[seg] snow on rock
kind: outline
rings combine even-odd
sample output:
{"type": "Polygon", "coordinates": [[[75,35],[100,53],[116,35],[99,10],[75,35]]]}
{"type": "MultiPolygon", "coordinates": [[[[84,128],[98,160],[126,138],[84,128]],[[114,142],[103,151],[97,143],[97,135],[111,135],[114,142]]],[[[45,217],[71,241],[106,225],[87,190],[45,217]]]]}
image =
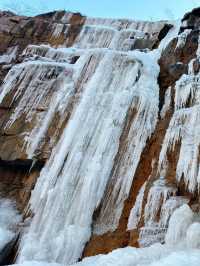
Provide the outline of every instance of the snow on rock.
{"type": "MultiPolygon", "coordinates": [[[[101,205],[99,216],[93,226],[95,232],[99,233],[116,230],[123,208],[124,202],[128,196],[136,169],[146,142],[155,129],[158,117],[159,91],[157,80],[159,73],[158,61],[162,51],[169,41],[177,34],[178,26],[174,27],[162,42],[158,49],[152,51],[125,51],[117,50],[117,42],[112,46],[104,42],[112,43],[115,30],[111,30],[109,25],[99,26],[85,25],[82,29],[85,33],[77,38],[73,48],[65,49],[58,49],[58,53],[53,49],[46,47],[29,47],[23,52],[31,57],[9,71],[0,97],[1,101],[9,91],[14,89],[14,83],[21,81],[14,95],[14,100],[18,99],[19,103],[7,124],[8,128],[21,114],[25,114],[28,123],[34,119],[38,108],[44,108],[38,123],[39,127],[35,127],[30,135],[26,137],[28,157],[32,158],[34,153],[48,128],[53,115],[60,110],[66,110],[70,97],[74,95],[76,99],[73,107],[70,111],[70,118],[57,144],[54,148],[48,161],[42,171],[31,196],[30,207],[34,215],[29,228],[22,238],[18,261],[34,260],[63,263],[67,264],[76,262],[80,257],[86,243],[91,235],[91,226],[94,211],[101,205]],[[130,110],[136,112],[127,137],[127,144],[126,149],[118,165],[114,164],[119,148],[121,135],[126,124],[127,115],[130,110]],[[91,76],[85,76],[85,67],[90,62],[92,57],[95,63],[91,76]],[[44,107],[47,92],[52,93],[49,102],[50,108],[48,112],[44,107]],[[70,53],[78,56],[78,61],[70,64],[70,53]],[[113,192],[104,194],[110,184],[113,192]],[[63,54],[66,62],[59,62],[63,54]],[[80,89],[80,80],[84,80],[82,87],[80,89]],[[95,48],[97,43],[100,48],[95,48]],[[58,79],[63,81],[58,83],[58,79]]],[[[158,192],[158,199],[149,199],[149,207],[163,196],[167,199],[174,190],[167,187],[166,191],[158,192]]],[[[151,220],[151,214],[145,214],[151,220]]]]}
{"type": "MultiPolygon", "coordinates": [[[[92,234],[101,234],[114,231],[118,226],[125,202],[128,197],[137,167],[142,153],[158,122],[159,104],[159,93],[158,78],[160,69],[158,63],[162,52],[171,40],[178,35],[181,21],[177,21],[157,48],[151,51],[155,44],[156,37],[165,24],[164,22],[154,23],[120,20],[86,18],[85,23],[81,27],[72,47],[68,48],[61,47],[56,49],[46,45],[29,45],[23,52],[20,63],[9,71],[2,85],[0,95],[0,104],[4,103],[9,95],[13,95],[12,101],[8,104],[11,109],[11,115],[4,127],[7,131],[22,117],[29,126],[28,132],[23,132],[24,149],[28,159],[34,159],[52,124],[59,117],[54,126],[62,125],[58,141],[55,134],[51,134],[50,144],[53,148],[50,157],[41,172],[30,199],[30,209],[33,214],[29,227],[24,231],[19,248],[18,266],[50,266],[69,265],[77,262],[92,234]],[[122,138],[125,144],[121,153],[122,138]]],[[[144,226],[141,228],[139,242],[142,247],[153,246],[138,249],[132,248],[118,249],[106,255],[101,255],[85,259],[76,265],[115,265],[132,266],[153,265],[157,263],[170,264],[171,260],[180,261],[180,250],[173,254],[174,246],[182,240],[181,248],[199,248],[199,224],[184,197],[177,196],[177,186],[169,184],[162,173],[167,173],[167,151],[174,147],[177,142],[181,141],[180,155],[177,167],[177,180],[180,181],[184,173],[184,180],[190,191],[196,191],[200,183],[199,157],[200,131],[200,109],[199,76],[193,69],[193,61],[190,62],[188,74],[182,76],[175,86],[175,111],[165,137],[159,161],[159,178],[154,177],[151,187],[147,189],[147,203],[143,204],[147,183],[142,186],[129,216],[128,230],[136,229],[144,213],[144,226]],[[166,232],[166,245],[153,244],[157,242],[164,242],[166,232]]],[[[72,13],[63,16],[60,23],[54,24],[52,32],[54,38],[58,38],[64,29],[68,30],[72,13]]],[[[165,94],[165,102],[160,114],[163,120],[170,107],[173,89],[170,85],[165,94]]],[[[12,230],[0,224],[0,235],[3,245],[14,236],[12,230]]],[[[17,50],[13,50],[0,57],[0,63],[10,63],[15,57],[17,50]]],[[[184,46],[190,30],[187,30],[178,36],[177,50],[184,46]]],[[[191,260],[197,256],[194,250],[190,252],[191,260]]],[[[184,252],[182,263],[189,261],[184,252]]],[[[199,59],[200,47],[196,53],[199,59]]]]}
{"type": "MultiPolygon", "coordinates": [[[[19,261],[30,259],[63,262],[74,262],[79,258],[85,244],[89,239],[91,231],[92,214],[101,201],[113,167],[114,159],[117,153],[120,137],[129,108],[134,108],[138,111],[130,132],[130,144],[116,175],[117,181],[109,202],[116,206],[112,208],[105,208],[107,215],[102,214],[103,219],[110,219],[107,210],[113,209],[112,228],[116,227],[123,207],[123,203],[129,192],[132,181],[133,174],[139,161],[140,155],[145,145],[147,139],[152,133],[157,122],[158,106],[158,87],[157,80],[159,69],[157,62],[160,53],[144,53],[136,51],[127,53],[98,49],[93,49],[82,55],[73,69],[74,75],[74,82],[81,70],[80,64],[85,65],[92,53],[99,54],[100,63],[91,79],[85,85],[85,89],[71,118],[63,133],[59,142],[53,151],[50,159],[41,174],[31,198],[31,207],[35,215],[27,234],[23,236],[19,261]],[[65,253],[58,247],[58,242],[65,247],[65,253]],[[55,223],[57,215],[60,222],[55,223]],[[128,164],[128,169],[123,165],[128,164]],[[115,200],[118,194],[117,203],[115,200]],[[48,218],[48,225],[45,223],[48,218]],[[84,208],[85,212],[81,213],[84,208]]],[[[48,120],[52,117],[51,113],[45,117],[44,130],[37,135],[42,136],[48,126],[48,120]]],[[[86,31],[94,37],[94,33],[90,33],[91,29],[96,32],[97,28],[90,27],[86,31]]],[[[48,48],[44,47],[45,57],[48,52],[48,48]]],[[[60,106],[59,99],[55,105],[60,106]]],[[[38,146],[32,144],[32,148],[38,146]]],[[[34,47],[35,51],[40,51],[34,47]]],[[[107,231],[110,226],[106,226],[107,231]]],[[[100,33],[103,34],[101,27],[100,33]]],[[[108,30],[106,26],[105,33],[108,30]]]]}
{"type": "MultiPolygon", "coordinates": [[[[86,258],[79,262],[71,265],[84,266],[114,266],[112,265],[119,266],[164,266],[162,265],[171,266],[177,265],[180,266],[199,266],[200,254],[199,245],[200,223],[192,223],[194,216],[189,206],[186,204],[176,210],[172,216],[170,220],[169,227],[166,239],[167,242],[165,246],[158,243],[145,248],[138,248],[128,247],[120,249],[117,249],[106,255],[99,255],[86,258]],[[177,225],[181,219],[180,227],[177,225]]],[[[26,261],[19,264],[15,264],[15,266],[63,266],[60,264],[32,261],[26,261]]]]}

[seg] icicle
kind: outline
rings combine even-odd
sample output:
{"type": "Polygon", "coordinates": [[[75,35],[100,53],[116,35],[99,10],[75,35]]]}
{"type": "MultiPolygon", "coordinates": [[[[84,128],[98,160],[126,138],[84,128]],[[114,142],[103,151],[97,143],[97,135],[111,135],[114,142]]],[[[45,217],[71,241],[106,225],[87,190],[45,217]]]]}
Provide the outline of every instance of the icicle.
{"type": "Polygon", "coordinates": [[[74,94],[74,90],[75,88],[74,83],[72,77],[73,76],[69,74],[66,76],[62,75],[62,77],[60,77],[60,84],[58,84],[60,88],[60,89],[53,94],[52,97],[49,108],[45,116],[41,121],[36,123],[36,126],[32,131],[28,137],[26,137],[27,150],[28,158],[32,158],[36,149],[38,148],[40,142],[45,135],[54,116],[56,112],[58,112],[62,105],[64,106],[64,110],[66,109],[68,105],[74,94]]]}
{"type": "MultiPolygon", "coordinates": [[[[157,50],[147,53],[137,51],[129,52],[116,52],[111,49],[107,49],[118,31],[133,26],[129,21],[120,22],[122,29],[110,28],[110,23],[116,23],[111,21],[103,21],[104,26],[89,25],[85,24],[75,43],[77,49],[63,50],[68,61],[73,53],[81,55],[82,47],[89,47],[87,52],[94,55],[99,54],[97,67],[92,67],[92,77],[85,72],[88,65],[85,55],[81,56],[74,68],[72,64],[52,62],[54,56],[61,59],[61,49],[57,52],[46,47],[43,51],[39,49],[28,50],[33,54],[34,61],[34,53],[41,55],[40,65],[62,66],[63,71],[72,69],[74,85],[70,82],[69,91],[81,83],[81,88],[76,102],[68,122],[59,141],[52,151],[50,158],[41,173],[31,197],[30,203],[31,209],[34,214],[30,227],[22,238],[20,249],[19,261],[30,259],[46,261],[54,261],[67,264],[76,262],[81,255],[85,244],[90,239],[92,218],[95,210],[102,204],[97,229],[102,231],[109,230],[109,224],[113,229],[117,226],[123,207],[124,201],[128,197],[133,178],[142,152],[148,139],[154,130],[157,122],[159,95],[159,88],[157,82],[159,67],[157,63],[163,48],[174,36],[173,29],[157,50]],[[118,164],[114,165],[119,149],[120,141],[127,119],[127,115],[130,110],[135,110],[136,113],[128,133],[126,150],[118,164]],[[104,197],[108,184],[113,184],[112,193],[104,197]],[[97,45],[104,48],[93,49],[97,45]],[[85,67],[81,68],[82,62],[85,67]]],[[[46,121],[36,134],[37,138],[36,145],[30,149],[32,154],[48,127],[51,115],[50,110],[42,121],[46,121]]],[[[62,96],[58,100],[49,102],[53,112],[60,108],[62,96]]],[[[153,25],[136,23],[137,30],[145,30],[153,25]]],[[[33,110],[27,105],[25,111],[32,116],[33,110]]],[[[37,106],[41,100],[36,98],[33,104],[37,106]]],[[[25,62],[22,66],[33,65],[33,63],[25,62]]]]}
{"type": "Polygon", "coordinates": [[[166,203],[168,199],[172,196],[175,196],[176,192],[176,188],[168,185],[166,181],[163,177],[160,177],[160,179],[156,180],[151,187],[148,194],[147,201],[144,212],[144,227],[140,228],[139,243],[141,247],[145,247],[158,242],[164,242],[165,235],[167,230],[167,224],[165,223],[164,222],[167,217],[166,216],[166,203]]]}
{"type": "MultiPolygon", "coordinates": [[[[57,146],[54,150],[48,164],[43,170],[34,190],[31,201],[32,210],[35,214],[29,232],[25,238],[30,239],[29,243],[37,249],[34,252],[36,258],[44,259],[48,261],[53,260],[67,263],[76,261],[81,254],[85,243],[88,241],[90,234],[90,227],[93,212],[100,202],[111,171],[116,153],[118,149],[119,141],[127,111],[131,103],[134,92],[134,85],[138,70],[139,65],[124,55],[114,54],[109,52],[105,56],[83,94],[81,100],[67,126],[57,146]],[[65,251],[56,247],[59,240],[61,245],[65,247],[65,251]],[[39,252],[45,248],[48,252],[46,254],[39,252]],[[55,223],[57,215],[60,217],[58,223],[55,223]],[[44,221],[48,218],[48,224],[44,221]],[[115,73],[113,77],[109,74],[115,73]]],[[[32,252],[26,244],[22,246],[21,259],[30,258],[32,252]]]]}
{"type": "Polygon", "coordinates": [[[83,50],[79,50],[73,47],[67,48],[53,48],[48,45],[28,45],[26,49],[23,52],[23,57],[25,57],[25,60],[33,60],[49,62],[66,63],[71,64],[73,60],[74,57],[78,57],[77,58],[85,52],[87,52],[83,50]]]}
{"type": "Polygon", "coordinates": [[[163,106],[160,114],[162,119],[164,118],[166,114],[170,107],[171,101],[171,87],[170,87],[166,90],[165,95],[164,104],[163,106]]]}
{"type": "Polygon", "coordinates": [[[175,196],[176,192],[176,188],[168,185],[164,179],[162,178],[158,179],[160,180],[155,181],[148,194],[147,203],[145,207],[144,217],[144,221],[146,226],[156,223],[158,215],[162,205],[163,205],[170,196],[175,196]]]}
{"type": "MultiPolygon", "coordinates": [[[[194,192],[199,186],[199,156],[200,134],[200,74],[195,75],[192,68],[193,60],[192,61],[190,68],[189,74],[185,75],[185,74],[176,82],[175,91],[175,112],[172,118],[163,143],[162,148],[160,155],[159,162],[159,172],[166,163],[167,157],[167,153],[170,149],[174,149],[176,143],[180,141],[180,152],[178,162],[177,164],[176,177],[179,182],[183,176],[183,178],[185,183],[189,191],[194,192]]],[[[197,57],[199,56],[197,52],[197,57]]]]}
{"type": "Polygon", "coordinates": [[[95,234],[102,234],[108,231],[114,231],[117,227],[123,209],[124,203],[128,196],[137,166],[138,165],[141,153],[146,144],[147,139],[150,137],[155,128],[157,122],[159,95],[159,90],[157,82],[157,78],[159,73],[159,67],[157,62],[163,49],[167,44],[177,33],[179,29],[179,22],[177,26],[169,32],[169,36],[167,35],[166,40],[162,41],[158,49],[148,53],[136,51],[127,53],[135,60],[141,62],[141,68],[139,74],[138,81],[135,87],[135,96],[132,103],[131,110],[136,110],[136,114],[129,130],[127,140],[126,150],[119,162],[115,167],[109,181],[98,217],[94,222],[93,228],[95,234]]]}
{"type": "Polygon", "coordinates": [[[62,33],[64,28],[64,24],[59,23],[55,23],[57,24],[54,24],[54,27],[52,36],[56,38],[58,38],[61,34],[62,33]]]}
{"type": "Polygon", "coordinates": [[[136,114],[128,133],[126,149],[118,165],[113,169],[113,173],[109,181],[108,189],[105,193],[105,195],[99,215],[94,225],[94,232],[97,234],[101,234],[106,232],[115,230],[118,225],[119,220],[123,207],[124,202],[128,196],[132,182],[142,151],[146,144],[147,139],[150,137],[157,123],[158,105],[158,91],[157,76],[159,72],[159,68],[157,64],[155,64],[155,58],[151,58],[151,55],[138,52],[134,52],[129,55],[135,60],[142,62],[142,67],[140,70],[140,76],[138,82],[135,84],[133,101],[131,107],[132,110],[136,109],[136,114]],[[112,190],[109,189],[112,186],[112,190]]]}
{"type": "Polygon", "coordinates": [[[129,219],[128,221],[128,225],[127,229],[130,230],[136,229],[139,222],[141,218],[142,210],[143,199],[146,186],[146,181],[143,186],[141,188],[137,196],[135,204],[130,213],[129,219]]]}

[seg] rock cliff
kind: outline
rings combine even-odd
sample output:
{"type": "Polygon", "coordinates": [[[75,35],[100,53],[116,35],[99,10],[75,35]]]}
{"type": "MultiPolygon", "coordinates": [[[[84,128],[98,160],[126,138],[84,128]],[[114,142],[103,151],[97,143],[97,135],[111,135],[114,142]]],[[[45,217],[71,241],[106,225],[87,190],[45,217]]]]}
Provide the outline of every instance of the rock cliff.
{"type": "Polygon", "coordinates": [[[8,12],[0,12],[0,196],[16,202],[17,209],[23,216],[23,221],[16,227],[17,237],[2,260],[4,264],[13,263],[17,258],[23,261],[31,258],[67,264],[72,263],[83,257],[109,252],[115,249],[128,246],[145,247],[157,242],[164,243],[170,217],[176,208],[188,203],[194,212],[199,213],[199,196],[200,174],[199,163],[200,125],[200,95],[199,91],[200,49],[199,33],[200,29],[200,9],[196,9],[184,16],[183,21],[171,22],[165,21],[151,22],[89,18],[81,15],[62,11],[45,14],[34,17],[20,17],[8,12]]]}

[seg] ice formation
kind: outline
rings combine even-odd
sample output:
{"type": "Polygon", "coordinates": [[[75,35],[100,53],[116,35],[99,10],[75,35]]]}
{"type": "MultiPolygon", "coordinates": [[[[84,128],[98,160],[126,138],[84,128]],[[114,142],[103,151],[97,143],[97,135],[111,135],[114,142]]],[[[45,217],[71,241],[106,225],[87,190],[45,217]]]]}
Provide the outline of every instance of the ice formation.
{"type": "MultiPolygon", "coordinates": [[[[117,249],[106,255],[99,255],[83,259],[81,262],[73,264],[79,266],[102,266],[106,265],[111,266],[115,265],[116,266],[145,266],[149,265],[154,266],[173,266],[175,265],[184,266],[188,265],[193,266],[199,266],[200,255],[199,246],[199,241],[200,223],[195,222],[195,217],[188,205],[184,205],[175,211],[171,218],[169,227],[166,239],[167,243],[166,245],[162,245],[158,243],[146,248],[139,248],[128,247],[120,249],[117,249]],[[181,226],[178,225],[179,220],[181,220],[181,226]],[[197,234],[195,239],[195,233],[197,234]],[[191,241],[190,237],[192,237],[192,241],[191,241]],[[180,237],[182,241],[180,243],[180,237]]],[[[63,266],[60,264],[48,263],[44,262],[34,261],[28,261],[21,264],[16,264],[16,266],[63,266]]]]}
{"type": "MultiPolygon", "coordinates": [[[[169,224],[169,220],[171,216],[175,210],[183,205],[188,203],[188,199],[177,195],[177,188],[168,183],[164,178],[165,177],[161,177],[153,183],[148,193],[147,201],[144,210],[144,226],[140,228],[139,243],[141,247],[145,247],[155,243],[164,243],[167,230],[169,224]]],[[[134,208],[138,208],[138,202],[136,201],[134,208]]],[[[135,220],[137,223],[137,212],[135,216],[135,220]]],[[[140,209],[140,217],[141,215],[142,209],[140,209]]]]}
{"type": "MultiPolygon", "coordinates": [[[[42,171],[31,196],[30,207],[34,215],[29,228],[22,238],[20,249],[19,262],[30,260],[39,260],[69,264],[77,261],[80,257],[86,242],[90,239],[93,213],[102,203],[99,214],[93,225],[94,232],[99,234],[116,229],[123,207],[124,202],[128,196],[136,169],[146,142],[153,132],[157,123],[159,98],[159,88],[157,82],[159,71],[158,61],[162,51],[171,39],[178,34],[179,23],[171,30],[161,43],[158,49],[151,51],[145,48],[151,48],[153,37],[153,32],[162,28],[164,23],[154,23],[113,20],[87,19],[73,47],[56,49],[43,45],[39,46],[33,45],[27,47],[23,53],[25,60],[10,70],[1,89],[0,102],[3,103],[9,92],[13,92],[14,96],[10,105],[14,107],[12,115],[6,125],[7,129],[12,128],[14,124],[23,114],[26,123],[33,126],[30,134],[24,136],[24,148],[29,159],[34,158],[38,148],[42,145],[53,120],[58,116],[62,119],[58,127],[64,127],[63,133],[57,143],[57,131],[51,137],[51,147],[55,146],[47,163],[42,171]],[[119,153],[122,133],[131,121],[131,125],[125,137],[126,145],[124,154],[119,153]],[[143,50],[134,50],[137,46],[137,42],[143,40],[143,50]],[[127,120],[127,113],[132,114],[132,121],[127,120]],[[119,157],[118,164],[113,163],[119,157]],[[65,247],[64,251],[59,246],[65,247]]],[[[133,213],[137,212],[139,220],[142,200],[138,199],[138,210],[133,209],[133,213]]],[[[59,27],[54,29],[54,35],[58,35],[63,30],[59,27]]],[[[163,192],[165,201],[171,192],[163,192]]],[[[69,21],[70,15],[63,17],[62,21],[69,21]]],[[[130,227],[135,226],[138,221],[132,220],[130,227]]],[[[153,198],[149,202],[149,211],[153,202],[153,198]]],[[[151,214],[144,214],[151,221],[151,214]]]]}
{"type": "MultiPolygon", "coordinates": [[[[119,144],[119,140],[127,112],[129,107],[135,98],[136,102],[139,88],[137,78],[140,65],[133,57],[108,51],[104,54],[101,62],[80,100],[79,104],[72,116],[57,146],[54,150],[48,164],[42,172],[34,190],[31,201],[32,210],[36,213],[31,224],[29,233],[25,237],[27,244],[27,237],[30,238],[29,243],[37,248],[38,252],[31,249],[37,259],[55,260],[59,262],[68,261],[74,262],[80,255],[85,244],[90,236],[90,226],[93,212],[100,202],[111,172],[114,160],[119,144]],[[56,250],[57,242],[63,241],[63,246],[70,248],[63,255],[62,250],[56,250]],[[45,254],[40,254],[40,250],[44,250],[45,246],[47,250],[52,250],[52,252],[45,254]],[[104,73],[104,82],[101,83],[103,70],[107,67],[106,77],[104,73]],[[45,221],[48,218],[49,222],[49,231],[45,221]],[[55,224],[56,217],[59,217],[59,224],[55,224]],[[115,74],[111,81],[111,72],[115,74]],[[42,218],[39,212],[43,212],[42,218]],[[82,209],[86,209],[83,214],[82,209]],[[98,142],[102,145],[97,146],[98,142]],[[95,84],[99,84],[98,88],[95,84]],[[63,187],[64,191],[60,191],[63,187]],[[55,232],[57,236],[55,239],[55,232]]],[[[29,249],[26,245],[22,248],[21,257],[25,256],[31,257],[29,249]]]]}
{"type": "Polygon", "coordinates": [[[145,190],[146,186],[146,181],[141,188],[137,196],[135,204],[130,213],[127,229],[130,230],[137,228],[137,226],[141,218],[142,211],[142,207],[144,195],[145,190]]]}
{"type": "Polygon", "coordinates": [[[160,219],[159,224],[160,222],[161,227],[163,227],[167,228],[169,223],[169,220],[171,216],[175,210],[183,205],[188,203],[189,201],[188,199],[182,196],[171,196],[164,202],[162,206],[160,215],[160,219]]]}
{"type": "Polygon", "coordinates": [[[194,215],[192,211],[189,207],[189,206],[185,204],[179,208],[173,213],[171,218],[169,222],[169,228],[167,232],[165,240],[167,245],[175,245],[181,243],[186,237],[186,233],[188,228],[192,223],[194,219],[194,215]]]}
{"type": "Polygon", "coordinates": [[[164,104],[163,106],[160,114],[162,119],[164,118],[167,112],[170,108],[171,100],[171,87],[170,87],[166,90],[165,95],[164,104]]]}
{"type": "MultiPolygon", "coordinates": [[[[84,259],[83,261],[76,264],[81,266],[98,265],[128,265],[141,266],[150,265],[154,266],[169,265],[179,265],[184,266],[188,265],[195,266],[199,265],[200,253],[198,249],[200,244],[199,239],[200,226],[199,219],[199,215],[195,216],[191,209],[187,204],[183,204],[183,205],[175,210],[170,219],[169,226],[166,237],[166,244],[162,245],[158,243],[146,248],[135,249],[130,247],[122,249],[118,249],[112,252],[107,255],[100,255],[84,259]]],[[[183,199],[178,199],[182,202],[183,199]]]]}
{"type": "Polygon", "coordinates": [[[194,222],[196,223],[192,223],[189,227],[187,231],[186,237],[187,245],[188,248],[198,248],[199,250],[200,246],[200,223],[198,222],[194,222]]]}
{"type": "Polygon", "coordinates": [[[170,196],[175,196],[176,194],[176,188],[169,186],[168,185],[165,180],[161,177],[159,180],[155,181],[148,194],[147,203],[145,207],[144,220],[144,221],[147,226],[152,224],[156,222],[156,219],[161,207],[161,203],[163,205],[170,196]]]}
{"type": "MultiPolygon", "coordinates": [[[[176,82],[175,91],[175,111],[166,134],[160,155],[159,163],[160,167],[160,171],[164,167],[166,167],[167,161],[167,152],[174,149],[176,144],[180,142],[180,150],[179,157],[177,165],[176,173],[177,181],[179,181],[183,178],[188,190],[192,192],[196,191],[199,187],[200,180],[199,163],[199,146],[200,142],[199,135],[200,129],[199,124],[200,120],[200,108],[199,79],[199,73],[195,74],[193,67],[194,59],[192,59],[189,65],[189,69],[188,74],[182,75],[180,79],[176,82]]],[[[200,56],[198,47],[197,54],[197,60],[199,60],[200,56]]]]}
{"type": "Polygon", "coordinates": [[[133,59],[142,63],[142,68],[140,68],[140,77],[136,84],[135,88],[134,97],[130,106],[130,110],[136,110],[136,115],[128,133],[126,151],[123,155],[118,165],[115,165],[112,175],[109,181],[108,190],[105,194],[99,216],[94,225],[94,229],[97,234],[107,232],[105,231],[111,230],[112,231],[116,229],[122,210],[124,201],[128,196],[134,174],[142,151],[145,145],[146,141],[151,135],[155,127],[157,121],[158,105],[158,87],[156,79],[158,69],[153,63],[151,56],[140,53],[129,54],[133,59]],[[151,94],[154,98],[154,100],[148,101],[151,94]],[[114,187],[112,191],[110,191],[109,187],[114,187]],[[143,90],[139,89],[143,87],[143,90]]]}
{"type": "MultiPolygon", "coordinates": [[[[142,87],[142,97],[140,101],[142,101],[140,105],[135,118],[128,133],[128,141],[125,154],[119,155],[119,164],[115,165],[114,171],[104,196],[99,216],[94,223],[94,233],[99,234],[105,233],[108,231],[113,231],[117,228],[119,220],[123,207],[124,201],[128,196],[134,175],[139,161],[140,155],[145,146],[146,140],[150,137],[156,126],[158,113],[158,90],[157,77],[159,69],[157,62],[159,59],[162,51],[178,32],[180,25],[181,24],[177,22],[174,27],[161,42],[159,47],[154,51],[147,53],[137,51],[129,52],[130,56],[132,54],[137,60],[141,61],[144,68],[143,69],[140,74],[141,76],[138,82],[138,87],[142,87]],[[151,95],[155,97],[152,101],[151,95]],[[137,143],[139,139],[141,143],[137,143]],[[114,193],[112,192],[114,187],[114,193]]],[[[133,109],[135,106],[135,102],[133,102],[133,109]]]]}
{"type": "Polygon", "coordinates": [[[7,63],[8,64],[12,62],[12,60],[16,59],[17,49],[18,51],[18,46],[13,46],[15,47],[10,47],[5,54],[4,54],[0,56],[0,64],[5,63],[7,63]]]}
{"type": "MultiPolygon", "coordinates": [[[[155,247],[148,250],[144,249],[142,250],[143,254],[132,248],[127,248],[123,250],[119,250],[118,252],[112,253],[105,256],[103,255],[95,257],[91,257],[90,259],[86,259],[81,262],[77,264],[72,264],[79,266],[123,266],[172,266],[176,265],[181,266],[199,266],[200,254],[198,250],[170,252],[162,249],[160,251],[166,254],[162,256],[158,250],[159,246],[155,246],[155,247]],[[150,253],[149,256],[144,254],[146,252],[150,253]],[[155,249],[157,249],[157,257],[155,254],[155,249]]],[[[15,266],[64,266],[60,264],[31,261],[30,262],[26,262],[22,264],[15,264],[15,266]]]]}
{"type": "Polygon", "coordinates": [[[6,245],[12,240],[15,238],[17,231],[17,226],[21,220],[21,218],[16,209],[14,205],[10,200],[4,199],[0,199],[0,253],[6,245]]]}
{"type": "MultiPolygon", "coordinates": [[[[12,114],[4,129],[9,131],[22,116],[30,129],[24,136],[23,147],[28,159],[34,159],[40,147],[45,144],[49,129],[53,131],[49,142],[51,153],[50,158],[41,172],[30,199],[30,210],[34,214],[29,227],[25,230],[20,243],[18,265],[53,266],[75,264],[81,256],[84,248],[92,233],[100,234],[116,230],[126,200],[129,194],[135,173],[142,153],[157,124],[159,109],[159,87],[157,81],[159,70],[158,61],[164,48],[178,34],[180,23],[176,23],[161,42],[158,48],[151,51],[154,44],[154,33],[162,30],[163,22],[158,23],[136,22],[127,20],[95,19],[87,18],[72,47],[65,48],[66,43],[56,49],[46,45],[30,45],[23,51],[21,63],[11,68],[6,77],[0,91],[0,103],[12,106],[12,114]],[[12,100],[6,98],[9,94],[13,94],[12,100]]],[[[144,217],[144,225],[140,231],[139,243],[143,247],[166,240],[166,245],[156,244],[150,247],[138,249],[132,248],[118,249],[107,255],[102,255],[86,259],[75,265],[130,265],[134,266],[170,264],[172,260],[187,263],[189,258],[195,262],[199,255],[193,250],[183,253],[179,249],[172,253],[177,242],[184,242],[180,248],[199,248],[200,226],[184,197],[177,196],[177,187],[168,183],[164,175],[167,165],[167,153],[177,142],[181,141],[180,155],[177,167],[177,180],[181,181],[182,175],[190,191],[194,191],[198,188],[200,181],[198,158],[199,144],[199,75],[194,72],[193,65],[194,61],[190,62],[188,74],[181,77],[175,88],[175,112],[164,140],[159,161],[159,178],[154,177],[150,190],[145,181],[141,188],[129,217],[128,230],[136,229],[140,220],[144,217]],[[146,206],[143,202],[145,192],[148,192],[146,206]],[[191,245],[191,239],[195,240],[191,245]]],[[[68,13],[63,16],[61,24],[55,24],[52,33],[54,38],[59,37],[64,30],[66,35],[69,28],[69,22],[72,15],[68,13]]],[[[168,87],[165,96],[165,102],[160,114],[163,119],[170,107],[173,87],[168,87]]],[[[10,63],[14,58],[18,48],[15,48],[0,58],[0,62],[10,63]]],[[[188,30],[179,35],[176,49],[181,49],[190,33],[188,30]]],[[[196,54],[199,60],[199,49],[196,54]]]]}
{"type": "Polygon", "coordinates": [[[140,246],[144,247],[157,242],[163,242],[167,228],[168,224],[167,223],[168,209],[166,210],[167,205],[166,203],[169,198],[176,195],[176,188],[172,186],[167,184],[165,179],[163,177],[159,177],[161,178],[154,182],[150,189],[148,193],[147,202],[145,206],[144,213],[144,226],[140,229],[140,233],[139,240],[140,246]]]}

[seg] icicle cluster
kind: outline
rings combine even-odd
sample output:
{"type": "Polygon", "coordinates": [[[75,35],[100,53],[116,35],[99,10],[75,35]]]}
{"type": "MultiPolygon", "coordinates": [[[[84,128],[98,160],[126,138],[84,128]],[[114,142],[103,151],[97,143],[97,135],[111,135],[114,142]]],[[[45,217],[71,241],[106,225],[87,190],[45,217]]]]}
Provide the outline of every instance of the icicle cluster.
{"type": "Polygon", "coordinates": [[[139,242],[142,247],[158,242],[163,242],[167,228],[168,217],[166,217],[170,211],[167,207],[167,201],[171,197],[176,195],[176,188],[172,186],[168,185],[164,178],[161,178],[154,182],[148,193],[147,202],[145,206],[144,213],[144,227],[140,231],[139,242]]]}
{"type": "MultiPolygon", "coordinates": [[[[189,70],[187,76],[185,73],[177,82],[175,88],[175,111],[166,134],[160,155],[159,164],[159,168],[160,170],[167,165],[167,152],[174,149],[175,145],[180,142],[180,152],[178,161],[177,165],[176,174],[177,180],[179,181],[183,178],[186,185],[189,191],[194,192],[199,187],[200,181],[199,156],[200,134],[200,77],[199,73],[194,73],[193,66],[194,60],[192,60],[189,65],[189,70]]],[[[196,61],[200,59],[199,48],[198,48],[196,61]]]]}
{"type": "MultiPolygon", "coordinates": [[[[33,158],[57,114],[59,118],[58,124],[64,129],[60,133],[60,139],[54,147],[47,163],[42,171],[31,196],[30,207],[34,215],[29,228],[22,238],[19,257],[19,261],[32,260],[55,262],[67,264],[76,262],[80,257],[86,243],[90,239],[93,214],[99,208],[99,214],[93,225],[95,234],[114,230],[117,227],[124,203],[128,196],[138,163],[146,142],[153,132],[157,123],[159,96],[159,88],[157,82],[159,71],[158,61],[163,48],[177,33],[178,27],[170,31],[157,50],[150,52],[147,48],[152,45],[154,31],[162,28],[164,23],[143,23],[127,21],[87,19],[79,35],[76,39],[73,47],[56,49],[45,46],[29,46],[23,53],[24,61],[10,70],[1,89],[0,100],[2,105],[10,93],[15,94],[10,104],[13,112],[5,128],[10,129],[18,119],[23,116],[26,123],[34,125],[29,134],[25,135],[24,142],[28,158],[33,158]],[[138,41],[144,40],[141,51],[132,51],[138,41]],[[121,152],[121,138],[125,143],[125,149],[121,152]],[[123,140],[123,130],[128,129],[123,140]]],[[[170,187],[162,191],[155,189],[156,196],[150,193],[148,201],[149,209],[152,213],[145,212],[146,220],[151,220],[158,200],[164,197],[164,201],[174,192],[170,187]]],[[[53,31],[54,36],[59,36],[64,29],[59,25],[53,31]]],[[[63,17],[62,22],[68,25],[70,18],[69,14],[63,17]]],[[[142,200],[138,199],[139,208],[135,212],[140,216],[142,200]]],[[[139,221],[133,221],[133,226],[139,221]]]]}
{"type": "Polygon", "coordinates": [[[130,230],[136,229],[141,218],[142,211],[142,207],[144,195],[145,190],[146,186],[146,181],[143,186],[141,188],[137,196],[136,201],[134,206],[131,210],[129,217],[127,229],[130,230]]]}
{"type": "Polygon", "coordinates": [[[166,179],[161,178],[154,182],[154,183],[150,189],[149,193],[148,194],[147,203],[145,207],[144,218],[145,225],[150,226],[158,220],[158,218],[159,212],[162,206],[170,196],[175,196],[176,194],[176,188],[172,186],[169,186],[165,180],[166,179]]]}

